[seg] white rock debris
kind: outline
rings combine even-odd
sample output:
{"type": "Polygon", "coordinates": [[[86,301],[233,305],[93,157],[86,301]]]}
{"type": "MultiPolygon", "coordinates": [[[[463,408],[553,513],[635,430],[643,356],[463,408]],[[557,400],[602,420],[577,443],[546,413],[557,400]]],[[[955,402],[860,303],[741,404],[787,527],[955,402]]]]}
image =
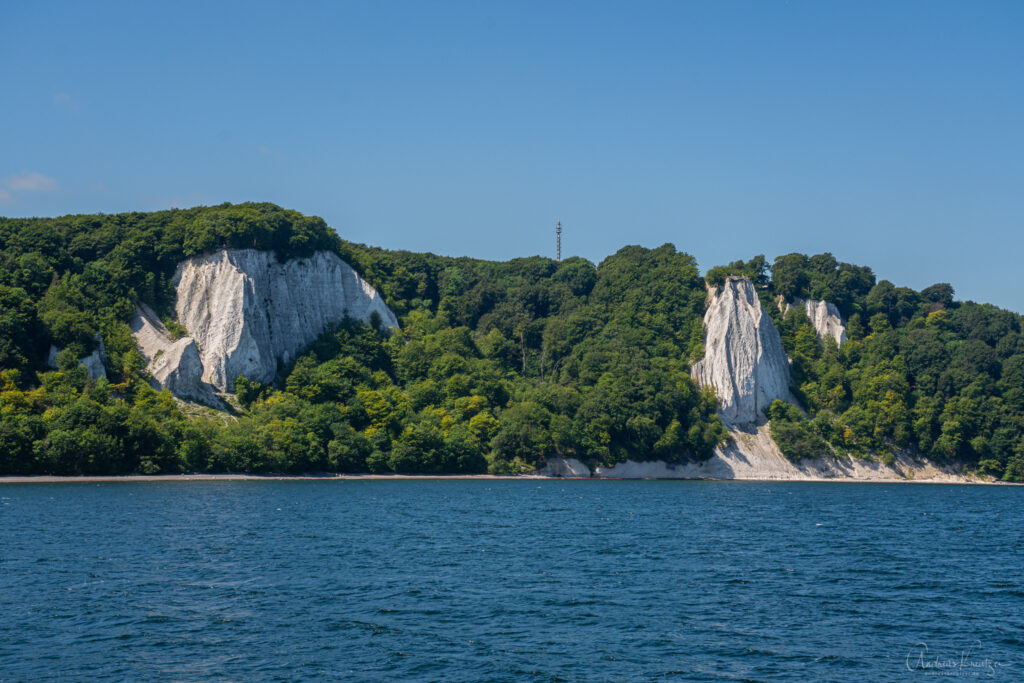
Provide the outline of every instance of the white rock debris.
{"type": "MultiPolygon", "coordinates": [[[[768,424],[757,427],[730,428],[731,440],[716,449],[709,459],[699,462],[689,462],[672,465],[661,461],[625,461],[610,467],[597,467],[592,475],[581,475],[592,478],[627,479],[720,479],[798,481],[823,481],[846,480],[879,481],[970,482],[984,479],[953,466],[941,465],[903,453],[898,454],[894,462],[888,465],[878,460],[863,460],[848,455],[824,456],[793,463],[782,454],[770,436],[768,424]]],[[[538,475],[547,474],[542,469],[538,475]]]]}

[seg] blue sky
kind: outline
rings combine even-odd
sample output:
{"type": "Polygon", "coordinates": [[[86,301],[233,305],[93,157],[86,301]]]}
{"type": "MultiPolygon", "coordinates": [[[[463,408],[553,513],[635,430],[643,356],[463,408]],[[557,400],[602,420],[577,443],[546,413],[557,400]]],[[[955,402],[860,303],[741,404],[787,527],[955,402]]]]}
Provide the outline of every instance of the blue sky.
{"type": "Polygon", "coordinates": [[[667,241],[696,256],[702,268],[759,254],[832,251],[839,259],[872,266],[879,277],[917,288],[948,280],[962,297],[1024,311],[1024,19],[1024,3],[1016,2],[765,2],[344,2],[6,3],[0,11],[0,215],[22,216],[154,209],[251,200],[268,201],[323,217],[347,239],[388,247],[495,259],[554,252],[554,221],[564,223],[563,253],[598,261],[627,243],[656,246],[667,241]]]}

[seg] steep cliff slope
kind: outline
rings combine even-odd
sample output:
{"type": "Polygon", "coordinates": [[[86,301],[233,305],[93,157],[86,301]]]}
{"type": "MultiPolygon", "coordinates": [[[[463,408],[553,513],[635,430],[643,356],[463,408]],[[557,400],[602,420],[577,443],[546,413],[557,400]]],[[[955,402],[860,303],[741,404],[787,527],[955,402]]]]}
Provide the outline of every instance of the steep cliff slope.
{"type": "Polygon", "coordinates": [[[239,375],[266,383],[274,378],[279,362],[288,363],[330,325],[348,317],[368,321],[375,312],[385,327],[398,327],[397,319],[375,290],[333,252],[318,252],[311,257],[279,263],[272,252],[231,249],[189,259],[179,265],[174,280],[177,290],[176,316],[196,341],[203,368],[203,379],[223,391],[230,391],[239,375]]]}
{"type": "Polygon", "coordinates": [[[846,332],[839,312],[835,305],[829,302],[818,300],[807,300],[805,304],[805,309],[820,338],[824,339],[830,337],[836,341],[837,345],[842,345],[847,339],[846,332]]]}
{"type": "Polygon", "coordinates": [[[846,330],[839,311],[835,305],[830,302],[819,300],[804,300],[797,298],[792,305],[784,301],[780,295],[778,299],[780,308],[783,312],[787,312],[793,307],[803,306],[820,339],[832,337],[840,347],[847,340],[846,330]]]}
{"type": "Polygon", "coordinates": [[[752,283],[748,278],[730,276],[720,288],[713,288],[710,294],[711,301],[704,318],[706,332],[705,357],[693,366],[693,375],[701,385],[713,387],[717,393],[719,413],[727,425],[752,425],[763,419],[763,411],[776,399],[789,400],[789,364],[778,333],[768,315],[763,311],[752,283]]]}
{"type": "Polygon", "coordinates": [[[202,381],[203,367],[194,339],[189,337],[173,340],[168,331],[150,308],[142,304],[137,308],[134,316],[129,324],[140,351],[149,364],[148,369],[157,388],[165,388],[178,397],[192,400],[220,408],[220,402],[211,386],[202,381]]]}
{"type": "MultiPolygon", "coordinates": [[[[106,359],[106,353],[101,334],[97,333],[95,337],[98,343],[97,347],[91,354],[79,359],[79,363],[84,366],[90,379],[106,378],[106,372],[104,364],[106,359]]],[[[47,359],[47,364],[51,369],[58,369],[57,357],[62,350],[55,345],[51,345],[49,351],[47,359]]]]}

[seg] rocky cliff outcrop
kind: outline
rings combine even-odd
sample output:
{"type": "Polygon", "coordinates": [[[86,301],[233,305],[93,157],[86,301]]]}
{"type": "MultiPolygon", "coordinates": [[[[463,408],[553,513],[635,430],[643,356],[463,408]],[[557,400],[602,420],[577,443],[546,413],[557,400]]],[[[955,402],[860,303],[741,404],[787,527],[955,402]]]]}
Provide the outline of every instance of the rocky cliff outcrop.
{"type": "Polygon", "coordinates": [[[588,466],[579,460],[574,458],[548,457],[545,466],[535,473],[539,476],[546,476],[559,478],[563,477],[568,478],[588,478],[592,475],[588,466]]]}
{"type": "Polygon", "coordinates": [[[706,332],[705,357],[693,366],[693,375],[702,386],[713,386],[717,394],[719,413],[727,425],[748,425],[763,420],[763,411],[776,399],[789,400],[789,361],[783,349],[780,337],[770,318],[762,308],[753,285],[749,278],[730,276],[721,287],[710,290],[710,303],[704,318],[706,332]]]}
{"type": "Polygon", "coordinates": [[[196,401],[216,407],[222,407],[213,387],[202,381],[203,367],[194,338],[187,337],[173,340],[169,332],[150,308],[143,304],[136,308],[135,315],[129,324],[143,357],[149,362],[148,368],[156,388],[166,388],[177,397],[196,401]]]}
{"type": "Polygon", "coordinates": [[[375,290],[333,252],[319,252],[308,258],[294,259],[280,264],[272,252],[247,250],[227,250],[192,258],[180,264],[174,278],[177,291],[176,316],[196,341],[204,370],[203,379],[223,391],[231,391],[236,378],[241,374],[254,381],[267,382],[274,378],[280,362],[289,363],[330,325],[342,321],[346,316],[367,322],[375,312],[384,327],[397,328],[397,319],[375,290]]]}
{"type": "Polygon", "coordinates": [[[829,302],[817,300],[807,300],[805,304],[805,309],[820,338],[824,339],[830,337],[836,341],[837,345],[844,343],[847,339],[845,328],[838,310],[835,305],[829,302]]]}
{"type": "Polygon", "coordinates": [[[792,305],[787,302],[783,302],[779,296],[780,308],[784,313],[795,307],[803,306],[820,339],[832,337],[840,347],[847,339],[845,328],[840,314],[836,306],[830,302],[819,300],[808,300],[796,299],[792,305]]]}
{"type": "Polygon", "coordinates": [[[368,322],[376,314],[384,327],[398,327],[397,319],[375,290],[334,253],[318,252],[311,257],[279,263],[273,253],[249,249],[245,250],[224,250],[208,255],[191,258],[179,264],[174,280],[177,290],[176,316],[191,335],[175,341],[151,309],[140,305],[130,325],[156,385],[170,389],[176,396],[220,406],[214,390],[232,391],[235,379],[242,374],[255,381],[268,382],[274,378],[280,363],[289,363],[330,325],[349,317],[368,322]]]}
{"type": "MultiPolygon", "coordinates": [[[[106,378],[106,373],[104,363],[106,359],[106,352],[101,335],[98,332],[95,336],[97,343],[97,348],[89,355],[79,359],[79,363],[86,368],[89,378],[95,380],[101,378],[106,378]]],[[[47,363],[50,368],[58,369],[57,357],[61,349],[52,344],[49,350],[47,363]]]]}

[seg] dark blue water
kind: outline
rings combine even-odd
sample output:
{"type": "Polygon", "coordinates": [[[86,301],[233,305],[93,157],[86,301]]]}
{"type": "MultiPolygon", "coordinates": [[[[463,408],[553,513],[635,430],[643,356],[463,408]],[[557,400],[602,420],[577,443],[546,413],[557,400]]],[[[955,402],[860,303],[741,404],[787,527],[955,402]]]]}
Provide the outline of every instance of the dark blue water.
{"type": "Polygon", "coordinates": [[[566,680],[927,681],[939,676],[1024,681],[1024,489],[958,486],[778,483],[464,480],[460,481],[303,481],[0,485],[0,680],[566,680]]]}

